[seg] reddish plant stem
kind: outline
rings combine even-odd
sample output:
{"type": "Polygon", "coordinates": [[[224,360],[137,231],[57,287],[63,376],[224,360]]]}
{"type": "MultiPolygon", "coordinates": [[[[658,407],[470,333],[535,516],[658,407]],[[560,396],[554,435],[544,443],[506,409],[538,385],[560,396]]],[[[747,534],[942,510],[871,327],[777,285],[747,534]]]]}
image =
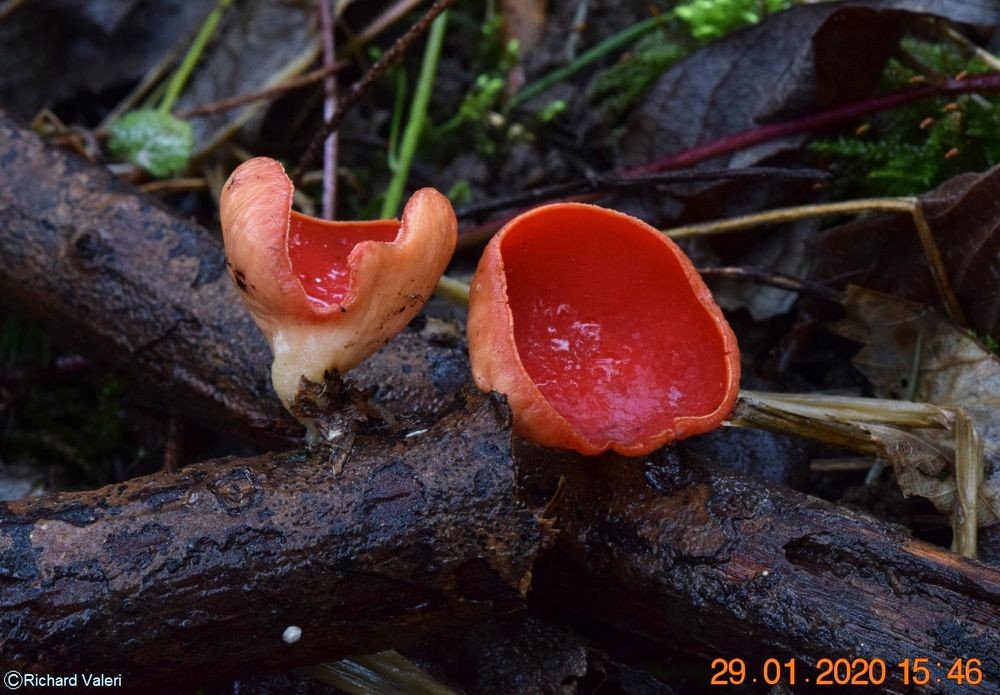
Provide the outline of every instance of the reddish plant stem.
{"type": "MultiPolygon", "coordinates": [[[[334,219],[336,207],[337,181],[337,166],[339,145],[337,130],[332,130],[324,141],[324,157],[322,199],[322,219],[334,219]]],[[[322,52],[323,68],[330,69],[336,62],[335,40],[331,0],[319,0],[320,29],[322,40],[322,52]]],[[[324,80],[324,124],[329,124],[337,110],[337,80],[332,74],[324,80]]]]}
{"type": "Polygon", "coordinates": [[[765,142],[847,122],[866,115],[890,109],[937,94],[956,94],[1000,89],[1000,74],[991,74],[958,80],[950,80],[940,85],[923,85],[885,96],[853,103],[795,119],[740,132],[682,152],[660,158],[625,172],[625,176],[637,176],[670,169],[684,168],[714,157],[744,149],[765,142]]]}
{"type": "MultiPolygon", "coordinates": [[[[958,80],[953,79],[939,85],[923,85],[892,94],[845,105],[780,123],[767,125],[726,136],[717,140],[660,158],[623,172],[622,177],[639,177],[662,171],[689,167],[712,158],[744,149],[761,143],[852,121],[863,116],[883,111],[938,94],[956,94],[1000,90],[1000,74],[989,74],[958,80]]],[[[493,233],[522,211],[518,210],[460,230],[458,249],[473,247],[490,238],[493,233]]]]}

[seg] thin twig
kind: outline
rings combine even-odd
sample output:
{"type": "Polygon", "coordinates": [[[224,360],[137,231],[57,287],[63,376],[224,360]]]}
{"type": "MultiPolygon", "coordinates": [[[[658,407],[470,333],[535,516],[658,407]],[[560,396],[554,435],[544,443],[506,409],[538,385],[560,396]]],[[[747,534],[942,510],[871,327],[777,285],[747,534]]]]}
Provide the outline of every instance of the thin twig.
{"type": "Polygon", "coordinates": [[[1000,75],[992,74],[958,80],[952,79],[941,85],[926,84],[881,97],[861,101],[791,120],[739,132],[709,143],[657,159],[629,170],[628,175],[642,175],[664,170],[685,168],[714,157],[734,152],[765,142],[851,121],[863,116],[893,108],[937,94],[957,94],[1000,89],[1000,75]]]}
{"type": "MultiPolygon", "coordinates": [[[[866,115],[890,109],[937,94],[953,94],[1000,90],[1000,75],[993,74],[950,81],[942,85],[924,85],[881,97],[857,102],[788,121],[756,128],[726,136],[717,140],[657,159],[626,171],[622,175],[628,177],[641,176],[662,171],[687,168],[714,157],[738,151],[765,142],[822,128],[846,123],[866,115]]],[[[461,231],[459,245],[464,248],[472,245],[466,238],[472,238],[478,241],[488,237],[512,218],[512,214],[505,214],[461,231]]]]}
{"type": "MultiPolygon", "coordinates": [[[[810,462],[810,471],[814,473],[857,472],[868,470],[873,466],[871,457],[836,457],[834,458],[815,459],[810,462]]],[[[877,461],[882,459],[873,459],[877,461]]]]}
{"type": "Polygon", "coordinates": [[[347,50],[348,54],[352,50],[369,42],[384,32],[397,21],[416,8],[423,0],[398,0],[377,17],[361,32],[351,40],[347,50]]]}
{"type": "Polygon", "coordinates": [[[296,78],[289,79],[275,85],[259,90],[223,99],[177,113],[178,118],[186,119],[191,117],[217,113],[233,109],[255,101],[272,99],[313,84],[338,73],[349,65],[345,60],[328,67],[323,67],[296,78]]]}
{"type": "Polygon", "coordinates": [[[699,268],[698,272],[703,276],[743,280],[748,280],[781,289],[813,295],[824,300],[841,304],[842,298],[840,293],[822,285],[806,281],[796,277],[784,274],[765,271],[757,268],[741,267],[713,267],[709,268],[699,268]]]}
{"type": "Polygon", "coordinates": [[[539,202],[572,195],[588,193],[601,193],[662,185],[706,181],[740,179],[798,179],[821,182],[830,179],[829,173],[818,169],[753,167],[742,169],[706,169],[665,172],[642,177],[610,176],[598,176],[535,188],[515,195],[465,207],[456,213],[459,218],[473,217],[500,210],[524,206],[539,202]]]}
{"type": "Polygon", "coordinates": [[[434,19],[453,4],[456,0],[436,0],[426,13],[405,32],[360,79],[353,84],[347,94],[340,99],[336,113],[318,130],[290,176],[295,185],[299,184],[301,178],[316,155],[317,151],[330,133],[338,129],[345,116],[378,79],[401,58],[412,43],[429,28],[434,19]]]}
{"type": "MultiPolygon", "coordinates": [[[[324,155],[321,211],[323,219],[334,219],[336,207],[336,196],[338,148],[338,131],[331,131],[325,140],[323,145],[324,155]]],[[[335,33],[333,23],[333,11],[330,4],[337,0],[318,0],[323,54],[323,67],[330,70],[336,63],[335,33]]],[[[323,108],[325,125],[329,123],[337,110],[337,80],[331,75],[324,80],[324,97],[323,108]]]]}
{"type": "Polygon", "coordinates": [[[677,239],[712,235],[746,229],[754,226],[796,221],[809,218],[874,211],[908,213],[913,220],[919,240],[929,264],[933,279],[950,317],[961,325],[968,326],[964,312],[954,293],[943,260],[921,206],[920,199],[909,197],[895,198],[876,198],[783,208],[707,223],[677,227],[664,231],[670,238],[677,239]]]}
{"type": "Polygon", "coordinates": [[[909,211],[911,215],[924,253],[930,265],[933,277],[939,293],[944,301],[946,309],[949,315],[955,322],[964,327],[968,327],[968,321],[953,289],[943,259],[923,210],[920,200],[914,197],[909,211]]]}
{"type": "Polygon", "coordinates": [[[187,177],[153,181],[140,185],[139,188],[147,193],[157,193],[161,192],[174,193],[204,190],[208,189],[208,183],[205,178],[199,177],[187,177]]]}

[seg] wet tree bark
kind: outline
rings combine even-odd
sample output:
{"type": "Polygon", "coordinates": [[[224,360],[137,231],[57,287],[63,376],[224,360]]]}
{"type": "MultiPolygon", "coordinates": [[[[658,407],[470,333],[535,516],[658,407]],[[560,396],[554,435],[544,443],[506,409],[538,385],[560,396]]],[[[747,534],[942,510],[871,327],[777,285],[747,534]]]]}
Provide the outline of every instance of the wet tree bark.
{"type": "MultiPolygon", "coordinates": [[[[694,652],[709,660],[737,656],[747,659],[747,678],[762,680],[762,663],[769,658],[796,660],[797,684],[817,683],[819,659],[884,659],[887,676],[882,692],[966,692],[970,686],[947,680],[946,673],[957,657],[980,659],[985,679],[974,691],[1000,693],[1000,571],[911,538],[906,530],[796,492],[701,463],[661,455],[645,460],[564,460],[559,470],[566,484],[552,512],[559,530],[555,546],[538,559],[531,601],[553,607],[607,638],[609,626],[620,636],[638,637],[664,649],[694,652]],[[925,689],[904,686],[899,661],[927,657],[934,676],[925,689]]],[[[518,463],[525,471],[545,471],[530,484],[536,493],[552,488],[553,458],[528,447],[518,463]]]]}
{"type": "Polygon", "coordinates": [[[193,683],[317,663],[332,658],[402,646],[443,629],[453,629],[521,608],[541,536],[536,518],[517,498],[504,405],[483,397],[420,436],[360,436],[339,475],[323,455],[298,453],[213,461],[88,492],[60,494],[0,504],[0,664],[33,673],[121,673],[128,689],[164,683],[193,683]],[[289,625],[302,629],[294,644],[282,640],[289,625]]]}
{"type": "MultiPolygon", "coordinates": [[[[0,659],[31,666],[76,662],[204,677],[188,669],[211,663],[214,673],[261,670],[396,646],[421,632],[517,607],[537,541],[537,528],[506,486],[489,482],[507,475],[508,430],[490,423],[481,408],[449,419],[411,445],[359,438],[342,476],[294,456],[210,463],[89,493],[72,493],[0,506],[0,659]],[[302,640],[289,648],[279,638],[289,623],[303,627],[302,640]]],[[[976,690],[990,693],[1000,669],[1000,572],[910,539],[904,531],[794,492],[696,463],[587,461],[535,450],[520,459],[535,508],[554,490],[553,473],[566,473],[566,491],[552,510],[559,540],[534,568],[535,599],[558,607],[578,621],[709,656],[799,657],[801,678],[820,657],[877,656],[887,661],[924,657],[947,664],[955,657],[979,658],[993,679],[976,690]]],[[[95,356],[174,398],[181,410],[236,431],[288,422],[267,382],[269,355],[224,275],[221,250],[205,231],[171,216],[97,168],[82,164],[0,119],[0,292],[95,356]]],[[[433,345],[410,331],[352,375],[398,412],[440,413],[468,379],[461,344],[433,345]]],[[[893,668],[888,692],[903,692],[893,668]]]]}
{"type": "MultiPolygon", "coordinates": [[[[174,215],[106,171],[64,151],[46,146],[38,136],[17,126],[0,112],[0,296],[96,361],[127,374],[136,385],[156,392],[205,423],[229,432],[250,433],[273,443],[273,432],[297,433],[301,430],[280,405],[270,386],[270,350],[236,295],[227,274],[220,240],[208,231],[174,215]]],[[[439,412],[468,380],[461,346],[434,345],[407,331],[351,375],[362,386],[374,389],[379,400],[397,412],[439,412]],[[429,372],[408,368],[415,359],[435,363],[436,369],[429,372]],[[389,385],[379,377],[392,373],[389,385]]]]}

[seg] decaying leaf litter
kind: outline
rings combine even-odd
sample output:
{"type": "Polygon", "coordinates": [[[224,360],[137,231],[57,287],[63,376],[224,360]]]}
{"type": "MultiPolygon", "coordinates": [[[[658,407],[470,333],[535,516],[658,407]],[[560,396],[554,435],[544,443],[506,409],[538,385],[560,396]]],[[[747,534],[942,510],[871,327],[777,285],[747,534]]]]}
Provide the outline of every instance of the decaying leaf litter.
{"type": "MultiPolygon", "coordinates": [[[[633,212],[663,229],[791,206],[878,195],[904,163],[922,165],[904,196],[917,196],[968,326],[952,325],[937,312],[947,308],[909,215],[871,215],[821,234],[813,221],[686,242],[698,264],[750,267],[769,284],[789,275],[803,283],[798,293],[742,282],[716,288],[740,335],[747,388],[774,394],[801,393],[884,398],[941,406],[936,412],[916,405],[898,423],[878,403],[854,401],[849,407],[872,407],[879,417],[830,414],[839,401],[811,402],[825,420],[860,433],[857,450],[889,460],[896,478],[881,474],[877,457],[829,474],[821,463],[847,454],[823,444],[770,450],[799,453],[777,475],[840,500],[862,485],[907,494],[928,498],[945,513],[920,533],[948,545],[953,521],[958,545],[974,554],[976,534],[996,533],[996,356],[999,255],[995,251],[998,133],[995,99],[997,10],[990,3],[897,1],[795,6],[754,18],[736,2],[664,4],[655,8],[582,2],[549,7],[533,2],[508,2],[489,9],[459,2],[449,13],[437,67],[429,76],[418,69],[429,50],[420,38],[366,90],[340,120],[339,218],[371,217],[386,206],[379,196],[395,181],[447,191],[459,209],[553,183],[684,166],[828,168],[832,175],[681,184],[651,181],[593,200],[633,212]],[[806,290],[811,282],[839,291],[849,282],[892,293],[887,297],[851,287],[839,305],[806,290]],[[422,94],[430,101],[425,123],[414,129],[410,102],[422,94]],[[957,429],[982,442],[981,459],[951,433],[957,429]],[[867,156],[878,176],[857,176],[867,156]],[[888,110],[886,95],[903,95],[888,110]]],[[[272,3],[204,3],[184,9],[60,10],[59,34],[3,83],[4,107],[50,139],[160,193],[169,205],[210,222],[222,182],[235,163],[256,153],[279,156],[293,167],[320,126],[322,90],[315,86],[189,119],[194,144],[151,173],[180,173],[159,183],[141,169],[150,160],[113,161],[142,151],[105,145],[127,111],[183,112],[272,87],[317,65],[317,9],[307,3],[276,11],[272,3]],[[129,38],[146,31],[158,41],[137,50],[129,38]],[[199,33],[206,37],[200,56],[190,50],[199,33]],[[220,24],[204,31],[213,11],[220,24]],[[115,49],[129,60],[108,61],[115,49]]],[[[12,367],[3,385],[4,471],[30,471],[13,480],[20,493],[37,470],[63,470],[68,486],[91,486],[155,469],[159,453],[184,448],[184,462],[246,449],[202,432],[196,414],[174,409],[183,437],[128,387],[85,365],[83,377],[31,343],[47,344],[28,314],[4,324],[4,360],[12,367]],[[53,415],[63,410],[62,419],[83,418],[85,447],[53,415]],[[114,461],[114,466],[92,471],[91,460],[114,461]],[[81,416],[93,398],[106,407],[81,416]]],[[[341,3],[337,9],[341,96],[427,8],[416,3],[341,3]]],[[[38,35],[44,2],[15,7],[0,23],[13,56],[38,35]]],[[[461,347],[463,312],[440,304],[416,327],[431,341],[461,347]]],[[[307,162],[298,203],[305,211],[317,207],[322,176],[318,160],[307,162]]],[[[479,252],[474,246],[457,259],[450,275],[467,279],[479,252]]],[[[467,218],[466,232],[495,228],[503,213],[467,218]]],[[[588,667],[573,666],[574,684],[585,688],[589,668],[610,670],[588,656],[588,667]]],[[[628,667],[618,654],[610,677],[624,683],[628,667]]],[[[448,365],[444,377],[460,385],[468,377],[448,365]]]]}

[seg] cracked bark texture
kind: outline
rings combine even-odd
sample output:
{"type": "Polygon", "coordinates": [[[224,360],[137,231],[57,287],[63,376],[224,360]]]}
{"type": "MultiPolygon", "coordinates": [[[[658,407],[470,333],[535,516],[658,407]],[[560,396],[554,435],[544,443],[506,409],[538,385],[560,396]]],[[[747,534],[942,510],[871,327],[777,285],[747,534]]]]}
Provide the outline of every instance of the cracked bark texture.
{"type": "MultiPolygon", "coordinates": [[[[103,169],[86,163],[73,154],[46,146],[39,137],[0,114],[0,295],[97,362],[128,374],[135,385],[163,396],[208,425],[270,439],[268,432],[299,432],[299,425],[286,414],[270,385],[271,353],[264,339],[239,300],[226,272],[219,236],[174,215],[103,169]]],[[[373,389],[376,398],[398,414],[440,412],[469,380],[461,344],[441,345],[422,340],[412,331],[406,331],[350,376],[363,388],[373,389]],[[409,368],[415,360],[436,365],[430,372],[409,368]],[[390,383],[380,377],[393,373],[390,383]]]]}
{"type": "MultiPolygon", "coordinates": [[[[211,657],[220,678],[230,669],[267,670],[334,656],[393,647],[419,632],[518,606],[516,581],[490,582],[501,559],[518,569],[501,577],[525,576],[538,535],[523,509],[490,494],[473,470],[507,454],[508,431],[475,426],[479,408],[416,438],[422,449],[360,437],[340,479],[293,456],[210,463],[89,493],[56,495],[0,506],[0,660],[34,665],[78,658],[94,665],[131,663],[131,669],[195,680],[211,657]],[[305,629],[296,654],[279,639],[292,617],[305,629]],[[406,592],[414,576],[437,587],[444,603],[406,592]],[[433,562],[438,543],[459,554],[443,569],[433,562]],[[477,599],[472,588],[491,585],[511,600],[477,599]],[[423,507],[414,502],[413,479],[423,481],[423,507]],[[459,573],[461,548],[467,559],[488,558],[459,573]],[[506,541],[494,545],[477,530],[488,527],[506,541]],[[386,475],[384,498],[367,491],[386,475]],[[415,472],[384,467],[399,458],[415,472]],[[180,564],[167,566],[160,553],[170,552],[180,564]],[[265,533],[277,524],[282,540],[265,533]]],[[[559,473],[566,473],[567,489],[555,509],[558,541],[533,570],[537,589],[531,596],[605,636],[617,633],[705,656],[798,656],[805,662],[847,656],[981,658],[988,678],[975,692],[990,693],[1000,669],[1000,572],[911,539],[903,530],[789,490],[693,462],[686,468],[669,461],[585,460],[552,452],[528,452],[520,460],[536,507],[547,502],[559,473]]],[[[0,118],[0,292],[98,358],[131,373],[137,383],[171,396],[188,415],[207,416],[233,432],[286,419],[266,380],[270,356],[224,275],[221,249],[206,230],[176,219],[104,172],[55,150],[0,118]]],[[[350,375],[396,412],[441,413],[469,378],[460,338],[435,345],[411,330],[350,375]]]]}
{"type": "Polygon", "coordinates": [[[339,476],[321,454],[296,453],[213,461],[88,492],[59,494],[0,504],[0,664],[19,671],[40,673],[87,672],[122,673],[128,689],[247,675],[402,646],[445,628],[453,629],[521,608],[541,535],[535,516],[517,499],[504,404],[481,396],[476,401],[421,436],[393,440],[383,435],[360,435],[339,476]],[[281,635],[291,624],[302,628],[301,640],[287,645],[281,635]]]}
{"type": "Polygon", "coordinates": [[[518,466],[536,473],[528,486],[543,498],[552,487],[551,475],[564,474],[565,486],[554,511],[559,533],[554,547],[536,564],[532,602],[554,606],[607,638],[609,626],[619,636],[639,637],[672,650],[679,648],[707,658],[742,656],[757,674],[766,658],[798,659],[799,684],[805,676],[815,680],[818,658],[884,658],[889,678],[881,692],[969,692],[968,688],[943,677],[956,657],[981,659],[985,679],[974,692],[1000,693],[1000,571],[911,538],[906,530],[805,495],[671,454],[633,460],[605,456],[595,461],[564,457],[560,468],[548,454],[526,446],[518,466]],[[919,656],[945,665],[940,680],[924,689],[903,686],[897,662],[919,656]]]}

